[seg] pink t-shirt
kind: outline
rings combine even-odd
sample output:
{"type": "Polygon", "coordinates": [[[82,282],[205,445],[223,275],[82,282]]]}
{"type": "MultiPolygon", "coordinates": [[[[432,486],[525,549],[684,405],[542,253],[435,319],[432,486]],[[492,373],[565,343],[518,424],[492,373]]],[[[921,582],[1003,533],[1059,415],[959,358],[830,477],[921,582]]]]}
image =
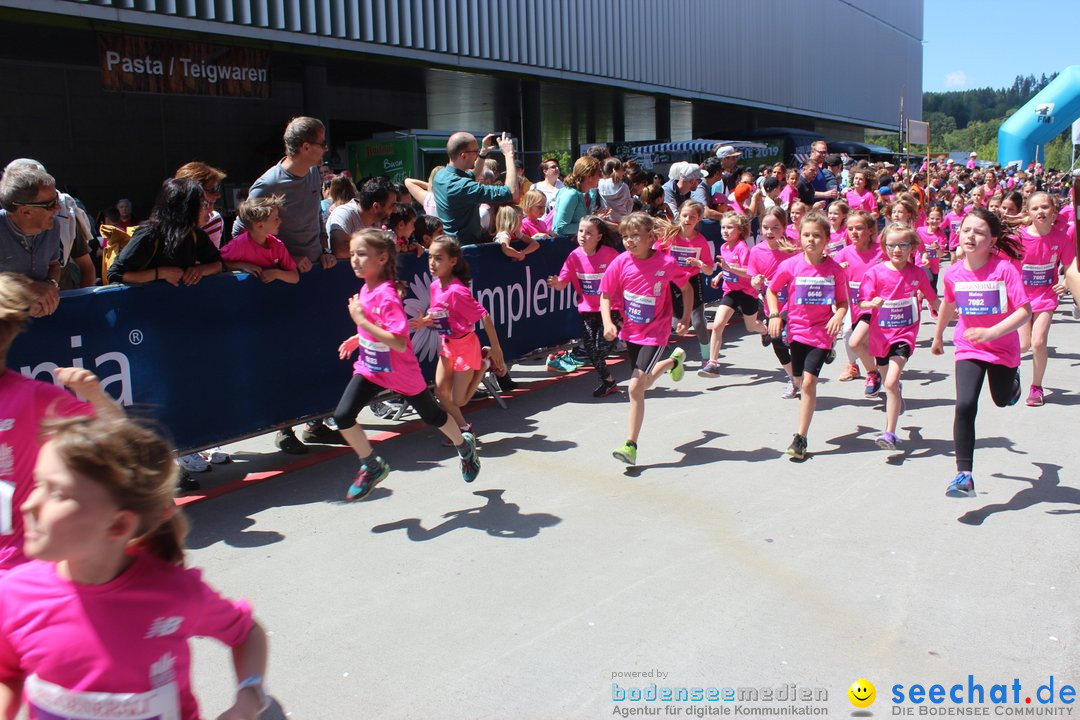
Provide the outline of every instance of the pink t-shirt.
{"type": "Polygon", "coordinates": [[[790,207],[790,203],[797,201],[799,197],[797,187],[786,183],[781,190],[779,196],[781,205],[785,207],[790,207]]]}
{"type": "Polygon", "coordinates": [[[797,248],[801,248],[802,244],[800,230],[793,224],[789,224],[785,230],[785,235],[797,248]]]}
{"type": "Polygon", "coordinates": [[[681,268],[672,257],[655,250],[648,259],[638,259],[629,252],[622,253],[610,263],[601,281],[601,292],[611,298],[613,305],[621,304],[624,321],[619,336],[624,340],[638,345],[657,346],[666,345],[671,331],[672,310],[670,285],[684,286],[687,279],[686,268],[681,268]]]}
{"type": "Polygon", "coordinates": [[[380,328],[398,336],[404,336],[407,341],[406,348],[399,352],[377,340],[361,328],[357,328],[360,341],[358,358],[354,364],[354,373],[359,374],[376,384],[406,396],[416,395],[424,391],[427,387],[414,352],[409,334],[408,319],[402,303],[392,282],[386,281],[371,289],[365,284],[358,295],[367,319],[380,328]]]}
{"type": "Polygon", "coordinates": [[[33,470],[41,444],[40,432],[42,421],[51,417],[64,417],[95,414],[91,405],[80,401],[67,391],[50,383],[30,379],[9,369],[0,373],[0,487],[0,578],[7,571],[26,561],[23,551],[24,525],[21,508],[34,487],[33,470]]]}
{"type": "Polygon", "coordinates": [[[221,249],[221,257],[226,262],[242,262],[249,263],[263,269],[275,268],[287,271],[295,270],[297,265],[281,240],[271,234],[266,237],[266,246],[260,245],[253,240],[247,230],[234,238],[221,249]]]}
{"type": "Polygon", "coordinates": [[[840,264],[846,263],[845,268],[848,286],[848,295],[852,302],[850,310],[853,322],[862,316],[868,313],[857,306],[857,300],[862,279],[868,268],[885,261],[879,243],[873,242],[868,250],[860,251],[854,245],[850,245],[840,251],[834,258],[840,264]]]}
{"type": "Polygon", "coordinates": [[[430,302],[428,312],[434,322],[433,327],[443,339],[459,339],[473,332],[474,325],[486,315],[487,311],[475,298],[470,289],[457,278],[452,277],[447,284],[437,278],[430,285],[430,302]]]}
{"type": "Polygon", "coordinates": [[[958,317],[954,333],[955,358],[987,361],[1008,367],[1018,367],[1020,363],[1019,335],[1015,330],[995,340],[975,345],[963,338],[963,333],[969,327],[991,327],[1028,302],[1028,296],[1022,282],[1020,270],[1007,258],[991,256],[985,265],[975,271],[968,270],[963,260],[949,266],[943,276],[945,301],[956,304],[958,317]]]}
{"type": "MultiPolygon", "coordinates": [[[[775,275],[776,270],[782,262],[792,257],[791,253],[769,247],[768,241],[764,241],[754,246],[750,250],[747,268],[751,276],[764,275],[766,279],[765,288],[775,275]]],[[[782,311],[786,303],[787,295],[786,290],[778,296],[779,308],[782,311]]]]}
{"type": "Polygon", "coordinates": [[[837,231],[830,231],[830,239],[826,247],[826,255],[835,256],[841,250],[849,244],[847,229],[844,227],[837,231]]]}
{"type": "Polygon", "coordinates": [[[1058,216],[1068,223],[1075,223],[1075,210],[1073,204],[1070,202],[1066,202],[1059,211],[1058,216]]]}
{"type": "Polygon", "coordinates": [[[1067,265],[1075,259],[1075,229],[1068,226],[1059,224],[1052,227],[1047,235],[1039,236],[1027,225],[1018,232],[1025,251],[1021,267],[1022,278],[1033,312],[1055,311],[1060,300],[1052,288],[1059,282],[1058,263],[1067,265]]]}
{"type": "Polygon", "coordinates": [[[530,238],[538,234],[551,235],[551,223],[550,225],[551,216],[542,216],[534,221],[530,216],[526,216],[522,219],[521,228],[521,232],[525,237],[530,238]]]}
{"type": "Polygon", "coordinates": [[[864,191],[861,195],[852,189],[846,193],[847,202],[852,211],[860,209],[872,213],[876,211],[878,207],[873,191],[868,190],[864,191]]]}
{"type": "Polygon", "coordinates": [[[928,266],[933,274],[938,274],[940,269],[940,252],[947,244],[944,230],[939,227],[936,233],[932,233],[928,227],[919,227],[916,231],[920,238],[922,244],[919,250],[919,254],[916,258],[916,264],[923,266],[928,266]]]}
{"type": "Polygon", "coordinates": [[[869,349],[872,356],[884,357],[893,343],[907,343],[914,352],[921,316],[921,301],[917,294],[921,291],[933,307],[937,299],[923,270],[910,263],[898,271],[887,262],[875,265],[867,269],[862,280],[858,297],[862,301],[868,301],[880,296],[885,302],[882,307],[872,311],[869,338],[869,349]]]}
{"type": "Polygon", "coordinates": [[[771,291],[779,295],[785,288],[789,296],[786,308],[788,315],[787,328],[789,340],[824,349],[832,348],[834,339],[827,333],[826,326],[835,311],[835,307],[848,302],[848,290],[845,271],[834,259],[826,257],[817,265],[811,264],[802,253],[781,262],[769,287],[771,291]]]}
{"type": "MultiPolygon", "coordinates": [[[[589,255],[579,246],[572,251],[564,263],[558,277],[561,282],[570,282],[580,297],[577,307],[579,312],[600,312],[600,293],[601,281],[609,265],[620,254],[608,245],[599,245],[594,255],[589,255]]],[[[620,307],[613,297],[612,307],[620,307]]]]}
{"type": "Polygon", "coordinates": [[[949,237],[949,251],[955,250],[959,243],[959,229],[962,222],[968,211],[966,208],[962,213],[958,214],[951,211],[943,217],[943,227],[948,229],[949,237]]]}
{"type": "Polygon", "coordinates": [[[680,234],[669,242],[658,241],[654,246],[655,249],[669,255],[678,262],[680,266],[684,268],[689,277],[694,277],[700,273],[699,267],[688,265],[690,258],[701,260],[707,264],[714,258],[712,245],[702,234],[698,233],[691,238],[686,238],[680,234]]]}
{"type": "Polygon", "coordinates": [[[190,637],[212,637],[233,648],[246,640],[254,622],[248,602],[226,600],[202,580],[201,571],[168,564],[144,552],[137,553],[131,566],[115,579],[103,585],[80,585],[59,577],[54,564],[34,560],[0,578],[0,681],[25,682],[23,695],[31,718],[175,718],[199,720],[199,708],[190,686],[190,637]],[[93,714],[92,710],[110,706],[114,709],[103,715],[93,714]]]}
{"type": "MultiPolygon", "coordinates": [[[[750,252],[744,241],[738,240],[734,244],[722,243],[717,258],[722,258],[725,263],[743,269],[748,268],[750,252]]],[[[743,277],[727,270],[722,270],[722,287],[725,295],[734,291],[740,291],[755,298],[757,294],[752,285],[749,277],[743,277]]]]}

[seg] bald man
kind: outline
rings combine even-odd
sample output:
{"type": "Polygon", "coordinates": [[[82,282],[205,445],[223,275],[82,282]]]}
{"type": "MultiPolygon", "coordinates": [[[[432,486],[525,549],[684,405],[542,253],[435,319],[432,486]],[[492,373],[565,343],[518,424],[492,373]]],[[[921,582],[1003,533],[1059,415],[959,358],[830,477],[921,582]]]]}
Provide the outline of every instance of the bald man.
{"type": "Polygon", "coordinates": [[[479,211],[480,204],[505,205],[518,201],[513,189],[518,186],[512,139],[505,133],[498,137],[493,134],[486,135],[482,147],[471,133],[457,132],[450,137],[447,144],[449,164],[436,175],[432,184],[437,216],[443,223],[445,233],[456,237],[461,245],[474,244],[488,239],[482,229],[479,211]],[[474,178],[483,170],[484,160],[492,154],[496,146],[504,157],[506,170],[505,186],[484,185],[474,178]]]}

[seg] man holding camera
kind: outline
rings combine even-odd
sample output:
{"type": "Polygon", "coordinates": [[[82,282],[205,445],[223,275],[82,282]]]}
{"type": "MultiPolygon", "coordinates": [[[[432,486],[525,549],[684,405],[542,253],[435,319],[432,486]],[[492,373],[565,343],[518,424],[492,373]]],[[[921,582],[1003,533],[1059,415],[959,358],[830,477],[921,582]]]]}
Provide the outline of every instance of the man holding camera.
{"type": "Polygon", "coordinates": [[[503,205],[518,201],[513,189],[518,187],[517,168],[514,161],[513,140],[504,132],[500,137],[489,133],[480,145],[472,134],[458,131],[449,138],[447,146],[449,164],[435,176],[432,184],[437,216],[443,223],[445,233],[456,237],[461,245],[476,244],[486,239],[481,226],[479,208],[481,204],[503,205]],[[504,186],[484,185],[474,178],[483,170],[484,160],[495,152],[496,147],[505,159],[506,174],[504,186]]]}

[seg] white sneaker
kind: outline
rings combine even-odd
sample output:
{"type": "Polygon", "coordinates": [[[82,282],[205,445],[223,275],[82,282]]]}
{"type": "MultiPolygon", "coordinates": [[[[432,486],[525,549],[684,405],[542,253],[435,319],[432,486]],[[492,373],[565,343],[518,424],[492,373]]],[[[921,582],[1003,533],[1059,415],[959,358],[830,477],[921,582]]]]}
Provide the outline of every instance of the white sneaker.
{"type": "Polygon", "coordinates": [[[210,470],[210,465],[202,456],[197,453],[178,457],[177,461],[181,468],[190,473],[201,473],[210,470]]]}
{"type": "Polygon", "coordinates": [[[200,453],[201,456],[211,464],[226,464],[231,462],[231,456],[227,453],[219,446],[200,453]]]}

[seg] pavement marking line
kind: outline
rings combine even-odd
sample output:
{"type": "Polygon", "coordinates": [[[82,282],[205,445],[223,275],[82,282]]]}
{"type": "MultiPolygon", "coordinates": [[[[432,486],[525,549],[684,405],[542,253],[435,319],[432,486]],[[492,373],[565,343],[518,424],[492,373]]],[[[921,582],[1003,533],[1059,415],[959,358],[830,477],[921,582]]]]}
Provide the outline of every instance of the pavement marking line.
{"type": "MultiPolygon", "coordinates": [[[[174,499],[177,507],[191,506],[215,498],[327,461],[332,460],[352,452],[352,447],[345,446],[332,448],[323,452],[291,462],[273,470],[248,473],[243,478],[214,487],[205,491],[185,495],[174,499]]],[[[541,389],[551,384],[593,372],[591,367],[530,382],[524,387],[501,393],[504,396],[515,397],[522,396],[541,389]]],[[[422,420],[416,419],[405,423],[395,430],[381,432],[367,437],[373,446],[382,442],[412,434],[428,426],[422,420]]],[[[480,410],[495,404],[494,398],[488,397],[470,404],[470,410],[480,410]]],[[[609,360],[608,367],[624,363],[625,359],[609,360]]]]}

